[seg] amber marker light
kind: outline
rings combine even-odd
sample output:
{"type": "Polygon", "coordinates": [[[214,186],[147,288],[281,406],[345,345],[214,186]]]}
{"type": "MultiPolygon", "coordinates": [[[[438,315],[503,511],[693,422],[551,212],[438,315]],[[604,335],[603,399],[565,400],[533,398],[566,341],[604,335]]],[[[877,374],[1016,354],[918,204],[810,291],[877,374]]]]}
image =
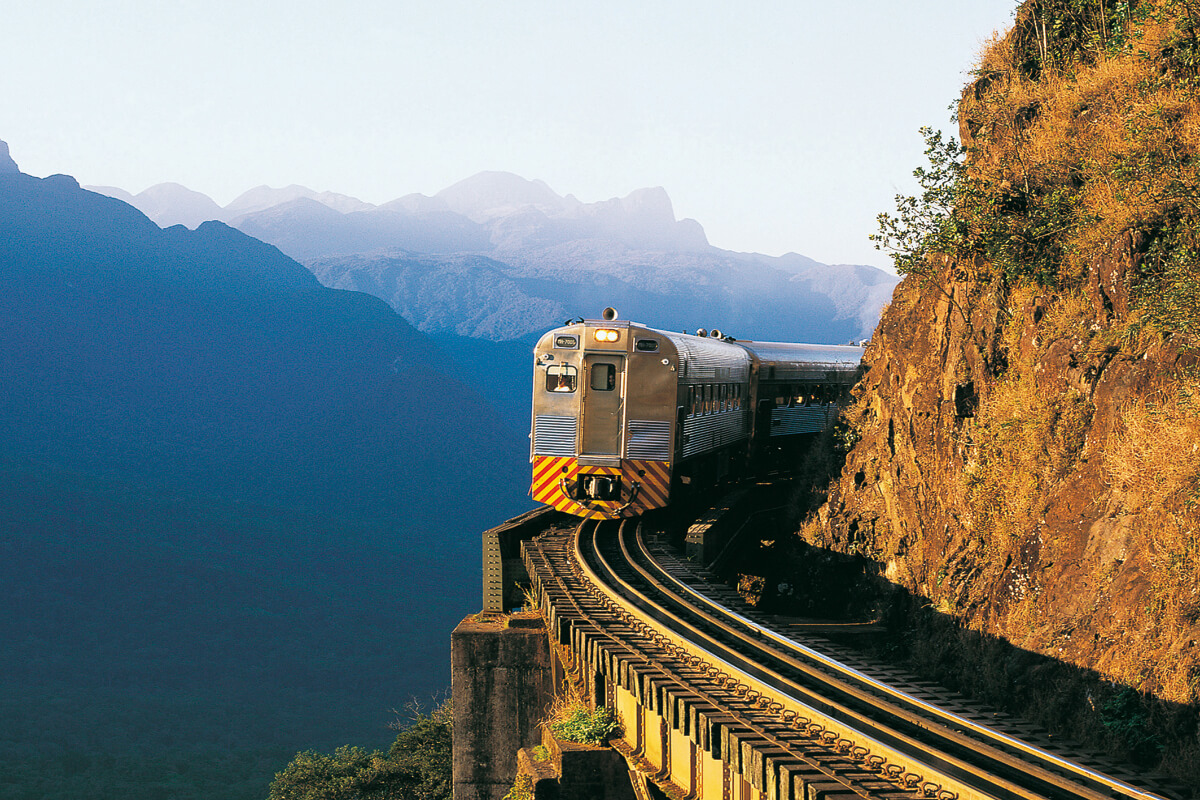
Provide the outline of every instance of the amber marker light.
{"type": "Polygon", "coordinates": [[[599,342],[617,342],[619,339],[619,333],[617,330],[609,329],[596,329],[594,333],[594,339],[599,342]]]}

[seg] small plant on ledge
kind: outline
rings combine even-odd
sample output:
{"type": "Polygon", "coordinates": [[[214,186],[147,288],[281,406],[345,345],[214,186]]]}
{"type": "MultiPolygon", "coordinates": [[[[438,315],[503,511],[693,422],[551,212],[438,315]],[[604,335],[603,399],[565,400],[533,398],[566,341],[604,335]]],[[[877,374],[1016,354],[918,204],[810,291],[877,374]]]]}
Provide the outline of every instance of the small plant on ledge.
{"type": "Polygon", "coordinates": [[[601,745],[619,729],[619,723],[613,710],[603,706],[591,711],[581,703],[573,703],[555,714],[550,726],[551,733],[559,740],[581,744],[601,745]]]}

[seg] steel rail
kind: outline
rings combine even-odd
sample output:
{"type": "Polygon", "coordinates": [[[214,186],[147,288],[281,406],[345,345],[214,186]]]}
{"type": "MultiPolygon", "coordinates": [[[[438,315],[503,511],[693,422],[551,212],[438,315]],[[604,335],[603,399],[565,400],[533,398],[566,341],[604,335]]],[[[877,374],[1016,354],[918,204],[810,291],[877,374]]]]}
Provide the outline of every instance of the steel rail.
{"type": "MultiPolygon", "coordinates": [[[[778,730],[773,732],[750,718],[747,711],[730,703],[702,687],[689,686],[691,692],[738,722],[742,727],[752,730],[765,741],[784,750],[791,751],[795,743],[779,737],[778,730]]],[[[617,606],[623,604],[605,588],[605,583],[589,564],[582,550],[583,536],[575,539],[575,559],[578,567],[601,595],[617,606]]],[[[855,794],[861,794],[846,778],[822,763],[810,762],[809,768],[818,772],[830,782],[839,783],[855,794]]],[[[594,545],[596,555],[612,578],[619,583],[625,583],[611,568],[594,545]]],[[[714,657],[706,652],[710,659],[720,663],[734,673],[743,674],[741,670],[718,657],[714,657]]],[[[599,536],[601,525],[597,524],[593,531],[593,546],[599,536]]],[[[636,613],[636,609],[626,607],[622,614],[644,616],[636,613]]],[[[664,664],[652,661],[659,669],[670,672],[664,664]]],[[[620,528],[636,523],[627,520],[620,523],[620,528]]],[[[642,619],[641,624],[650,630],[654,627],[642,619]]],[[[703,663],[703,659],[690,654],[698,662],[703,663]]],[[[677,645],[671,644],[672,648],[685,651],[677,645]]],[[[740,698],[744,704],[746,698],[740,698]]]]}
{"type": "MultiPolygon", "coordinates": [[[[597,525],[593,530],[593,552],[613,583],[620,584],[621,588],[645,606],[657,609],[659,617],[666,616],[695,635],[705,638],[705,634],[660,606],[618,575],[616,571],[599,550],[595,540],[601,526],[597,525]]],[[[575,539],[575,556],[580,568],[597,588],[608,595],[616,603],[626,606],[626,612],[643,617],[643,624],[662,623],[654,614],[638,609],[635,603],[628,601],[624,604],[611,590],[611,585],[591,565],[583,550],[583,536],[575,539]]],[[[792,747],[789,742],[781,739],[763,727],[746,718],[744,714],[731,708],[728,704],[709,696],[710,702],[725,709],[734,716],[741,718],[743,724],[768,741],[786,750],[792,747]]],[[[764,684],[763,678],[754,676],[710,650],[699,648],[709,660],[721,665],[731,674],[741,675],[747,682],[764,684]]],[[[882,745],[871,737],[846,725],[845,720],[837,721],[864,741],[870,742],[878,747],[882,745]]],[[[789,698],[815,716],[828,716],[794,698],[789,698]]],[[[909,765],[932,771],[932,766],[910,758],[909,765]]],[[[842,779],[819,765],[813,765],[838,782],[845,784],[842,779]]],[[[863,716],[862,722],[870,722],[863,716]]],[[[621,527],[630,523],[626,520],[621,527]]]]}
{"type": "MultiPolygon", "coordinates": [[[[945,774],[948,770],[933,768],[923,760],[931,755],[940,763],[951,768],[951,776],[961,782],[967,777],[966,786],[975,783],[974,790],[1028,797],[1033,790],[1040,797],[1048,790],[1053,794],[1099,799],[1109,797],[1080,782],[1080,778],[1071,779],[1048,770],[1045,766],[1030,762],[1029,758],[1038,758],[1044,751],[1036,747],[1031,754],[1028,745],[1017,749],[1027,757],[1016,757],[985,742],[983,754],[987,761],[1015,773],[1032,777],[1040,788],[1019,784],[1000,776],[981,771],[978,765],[945,751],[943,745],[933,747],[890,726],[880,727],[880,723],[839,702],[831,703],[831,697],[819,698],[839,712],[834,718],[840,723],[872,729],[896,743],[904,745],[903,754],[923,769],[934,769],[945,774]]],[[[928,711],[933,706],[896,690],[883,692],[883,699],[828,673],[834,663],[844,668],[842,675],[852,677],[862,674],[831,659],[823,658],[818,661],[827,666],[827,671],[821,671],[784,653],[769,649],[760,641],[751,638],[706,611],[693,609],[688,610],[708,623],[756,649],[760,650],[811,680],[819,681],[856,702],[884,710],[894,718],[927,734],[931,734],[945,742],[951,742],[961,750],[979,754],[981,744],[978,740],[947,728],[940,722],[930,721],[928,711]],[[894,699],[911,698],[918,709],[926,711],[924,715],[897,705],[894,699]]],[[[1110,790],[1126,787],[1132,790],[1123,792],[1127,797],[1152,798],[1159,797],[1077,764],[1046,752],[1051,764],[1075,767],[1067,771],[1077,776],[1081,774],[1110,790]]],[[[656,608],[658,614],[668,616],[677,625],[707,638],[711,637],[649,597],[619,576],[616,569],[606,563],[605,568],[625,591],[642,603],[656,608]]],[[[654,565],[655,572],[666,575],[669,583],[684,586],[687,595],[697,597],[702,605],[733,614],[739,623],[757,633],[760,626],[711,600],[700,596],[665,571],[648,552],[639,529],[637,538],[642,557],[654,565]]],[[[625,536],[620,536],[620,545],[628,566],[641,573],[642,579],[686,609],[692,603],[676,595],[642,567],[630,552],[625,536]]],[[[816,693],[812,688],[803,686],[774,670],[765,669],[768,674],[792,687],[794,692],[812,696],[816,693]]],[[[935,716],[944,721],[972,723],[966,726],[973,730],[981,726],[937,708],[935,716]]],[[[742,674],[746,673],[707,648],[707,653],[742,674]]],[[[881,688],[892,689],[866,676],[866,684],[877,691],[881,688]]],[[[726,644],[711,640],[716,647],[739,655],[726,644]]],[[[869,741],[875,741],[875,737],[856,729],[855,734],[869,741]]],[[[598,557],[603,561],[603,554],[597,549],[598,557]]],[[[1001,741],[1012,738],[1001,734],[1001,741]]],[[[754,665],[763,670],[765,664],[754,665]]],[[[788,640],[777,643],[786,645],[788,640]]],[[[754,676],[761,682],[762,676],[754,676]]],[[[580,561],[586,566],[586,559],[580,561]]]]}
{"type": "Polygon", "coordinates": [[[1142,800],[1167,800],[1162,796],[1139,788],[1048,751],[1035,745],[976,722],[913,696],[819,652],[767,627],[753,621],[700,592],[669,573],[650,553],[639,528],[636,539],[644,558],[652,564],[660,575],[691,597],[729,619],[735,620],[753,633],[796,652],[838,673],[866,685],[874,690],[915,707],[925,713],[940,718],[944,723],[967,729],[978,735],[1020,751],[1099,784],[1126,797],[1142,800]]]}

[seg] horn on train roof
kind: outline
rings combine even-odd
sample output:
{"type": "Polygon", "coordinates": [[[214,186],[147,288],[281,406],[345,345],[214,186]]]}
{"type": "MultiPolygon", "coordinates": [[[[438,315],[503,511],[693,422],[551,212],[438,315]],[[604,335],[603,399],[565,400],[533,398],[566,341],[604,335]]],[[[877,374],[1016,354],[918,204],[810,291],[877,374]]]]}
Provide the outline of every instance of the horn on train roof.
{"type": "Polygon", "coordinates": [[[708,337],[708,330],[701,328],[697,330],[695,335],[699,337],[708,337]]]}
{"type": "Polygon", "coordinates": [[[602,319],[606,321],[613,321],[617,319],[618,313],[616,309],[612,307],[606,307],[602,313],[602,319]]]}
{"type": "Polygon", "coordinates": [[[724,337],[723,333],[718,328],[714,328],[709,331],[709,336],[713,338],[719,339],[723,339],[724,337]]]}

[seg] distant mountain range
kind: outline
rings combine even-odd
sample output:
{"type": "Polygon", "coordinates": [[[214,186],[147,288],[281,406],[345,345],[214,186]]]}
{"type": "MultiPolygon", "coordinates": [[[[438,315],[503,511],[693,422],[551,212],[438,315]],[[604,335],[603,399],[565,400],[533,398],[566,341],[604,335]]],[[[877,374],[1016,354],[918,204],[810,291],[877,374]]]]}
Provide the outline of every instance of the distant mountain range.
{"type": "Polygon", "coordinates": [[[419,330],[433,335],[528,343],[541,331],[571,316],[596,316],[605,305],[616,305],[625,317],[672,330],[718,327],[740,338],[840,342],[869,336],[898,279],[869,266],[823,264],[794,253],[778,258],[711,247],[699,222],[675,219],[672,203],[663,188],[640,189],[624,197],[591,204],[559,195],[544,183],[503,172],[483,172],[430,196],[413,193],[377,207],[344,195],[298,187],[251,189],[223,208],[178,184],[161,184],[134,196],[110,187],[91,187],[135,205],[160,225],[194,225],[202,215],[220,219],[302,261],[325,285],[368,292],[387,301],[419,330]]]}
{"type": "Polygon", "coordinates": [[[473,377],[453,366],[433,342],[375,297],[323,287],[309,271],[276,249],[220,222],[162,229],[129,204],[84,190],[71,177],[22,175],[0,141],[0,573],[0,715],[15,722],[0,734],[0,768],[19,795],[60,798],[262,798],[273,775],[299,750],[365,741],[386,745],[391,709],[448,686],[447,636],[456,622],[479,607],[479,532],[529,506],[526,433],[501,425],[473,377]]]}

